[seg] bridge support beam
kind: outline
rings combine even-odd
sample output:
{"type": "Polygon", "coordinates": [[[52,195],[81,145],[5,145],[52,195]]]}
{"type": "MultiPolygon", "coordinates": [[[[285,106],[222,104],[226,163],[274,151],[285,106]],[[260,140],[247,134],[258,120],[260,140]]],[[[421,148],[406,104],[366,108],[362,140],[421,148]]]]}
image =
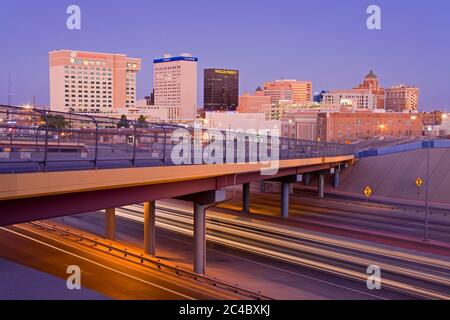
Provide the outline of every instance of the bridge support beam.
{"type": "Polygon", "coordinates": [[[150,202],[145,202],[144,205],[144,252],[152,256],[155,256],[156,242],[156,205],[154,200],[150,202]]]}
{"type": "Polygon", "coordinates": [[[206,210],[207,206],[198,203],[194,203],[194,272],[198,274],[205,275],[206,259],[206,210]]]}
{"type": "Polygon", "coordinates": [[[116,221],[115,208],[110,208],[105,210],[105,238],[109,240],[115,240],[115,227],[116,221]]]}
{"type": "Polygon", "coordinates": [[[325,180],[325,174],[323,173],[319,173],[318,180],[318,190],[319,198],[322,199],[324,198],[324,194],[325,180]]]}
{"type": "Polygon", "coordinates": [[[304,173],[304,184],[305,186],[309,186],[311,182],[311,175],[310,173],[306,173],[305,175],[304,173]]]}
{"type": "Polygon", "coordinates": [[[243,184],[242,207],[242,212],[245,214],[249,214],[250,212],[250,183],[247,183],[243,184]]]}
{"type": "Polygon", "coordinates": [[[284,182],[282,182],[281,185],[281,217],[284,218],[288,218],[289,214],[289,201],[290,187],[290,183],[284,182]]]}
{"type": "Polygon", "coordinates": [[[205,275],[206,263],[206,209],[219,202],[224,201],[226,197],[225,190],[213,190],[215,191],[210,191],[198,193],[180,197],[178,199],[194,202],[194,255],[193,268],[194,272],[201,275],[205,275]]]}
{"type": "Polygon", "coordinates": [[[289,202],[290,188],[293,182],[294,183],[302,182],[303,178],[304,177],[300,174],[294,174],[296,175],[292,175],[274,179],[269,180],[274,181],[281,182],[281,189],[280,214],[282,218],[288,218],[289,214],[289,202]]]}
{"type": "Polygon", "coordinates": [[[339,165],[336,169],[335,167],[334,176],[333,187],[336,188],[338,188],[340,183],[340,167],[339,165]]]}

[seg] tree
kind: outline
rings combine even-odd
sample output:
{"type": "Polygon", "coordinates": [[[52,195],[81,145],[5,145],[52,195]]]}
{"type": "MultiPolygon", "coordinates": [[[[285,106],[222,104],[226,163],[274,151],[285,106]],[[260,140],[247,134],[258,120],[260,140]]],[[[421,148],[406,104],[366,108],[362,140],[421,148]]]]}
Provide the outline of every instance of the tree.
{"type": "Polygon", "coordinates": [[[146,118],[142,115],[140,115],[139,119],[138,117],[137,126],[139,128],[145,128],[146,126],[146,118]]]}
{"type": "Polygon", "coordinates": [[[46,122],[48,128],[53,129],[63,129],[67,126],[67,122],[64,117],[65,116],[59,115],[47,115],[47,118],[44,117],[42,115],[41,119],[41,123],[42,123],[44,127],[46,122]],[[47,123],[46,120],[46,118],[47,119],[47,123]]]}
{"type": "Polygon", "coordinates": [[[126,116],[124,115],[122,115],[117,125],[117,128],[129,128],[129,123],[126,116]]]}

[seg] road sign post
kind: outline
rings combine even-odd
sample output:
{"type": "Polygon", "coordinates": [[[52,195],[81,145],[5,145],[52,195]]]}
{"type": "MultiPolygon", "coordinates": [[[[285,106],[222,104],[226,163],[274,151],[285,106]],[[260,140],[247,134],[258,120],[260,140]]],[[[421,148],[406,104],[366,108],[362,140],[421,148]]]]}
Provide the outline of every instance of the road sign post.
{"type": "Polygon", "coordinates": [[[368,203],[369,201],[369,199],[372,193],[372,188],[371,190],[370,186],[367,186],[364,190],[363,192],[366,197],[367,201],[368,203]]]}
{"type": "Polygon", "coordinates": [[[417,177],[416,184],[419,189],[423,184],[423,180],[419,177],[418,179],[417,177]]]}
{"type": "Polygon", "coordinates": [[[420,177],[416,179],[416,182],[415,182],[418,189],[418,194],[420,194],[421,188],[423,184],[423,181],[420,177]]]}

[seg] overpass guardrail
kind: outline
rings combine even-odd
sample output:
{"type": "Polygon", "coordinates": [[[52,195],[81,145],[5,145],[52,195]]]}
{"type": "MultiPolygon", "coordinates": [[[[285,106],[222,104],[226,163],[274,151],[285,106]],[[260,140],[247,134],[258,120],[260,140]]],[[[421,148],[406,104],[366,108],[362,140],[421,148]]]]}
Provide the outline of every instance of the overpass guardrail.
{"type": "Polygon", "coordinates": [[[203,156],[209,149],[213,158],[223,158],[223,163],[229,163],[230,159],[235,163],[257,161],[266,161],[278,156],[279,160],[312,158],[354,155],[355,151],[352,145],[348,145],[302,140],[266,135],[214,130],[179,124],[149,122],[142,119],[135,121],[130,120],[86,115],[0,105],[0,173],[11,173],[92,169],[157,166],[169,166],[179,164],[172,157],[181,143],[187,143],[188,147],[183,149],[181,156],[186,160],[183,164],[211,164],[203,156]],[[221,143],[223,150],[214,150],[207,146],[221,143]],[[202,148],[200,154],[195,148],[202,148]],[[219,141],[220,136],[224,137],[224,141],[219,141]]]}
{"type": "Polygon", "coordinates": [[[398,145],[393,146],[376,148],[371,148],[366,150],[356,151],[356,158],[364,158],[391,154],[404,152],[422,149],[427,149],[429,144],[430,149],[450,148],[450,139],[436,139],[434,140],[416,141],[398,145]]]}

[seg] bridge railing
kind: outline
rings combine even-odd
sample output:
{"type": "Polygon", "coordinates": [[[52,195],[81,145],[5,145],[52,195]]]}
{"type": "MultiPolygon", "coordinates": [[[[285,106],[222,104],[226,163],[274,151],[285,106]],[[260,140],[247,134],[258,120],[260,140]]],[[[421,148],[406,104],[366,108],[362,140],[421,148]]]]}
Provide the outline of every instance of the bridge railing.
{"type": "Polygon", "coordinates": [[[196,128],[170,123],[159,123],[102,117],[8,106],[0,106],[0,172],[20,172],[35,171],[148,166],[166,166],[178,164],[182,159],[184,164],[198,164],[222,162],[229,163],[260,161],[277,158],[281,160],[301,158],[311,158],[350,155],[354,153],[353,146],[286,138],[282,137],[278,139],[270,136],[196,128]],[[187,147],[179,148],[184,142],[187,147]]]}

